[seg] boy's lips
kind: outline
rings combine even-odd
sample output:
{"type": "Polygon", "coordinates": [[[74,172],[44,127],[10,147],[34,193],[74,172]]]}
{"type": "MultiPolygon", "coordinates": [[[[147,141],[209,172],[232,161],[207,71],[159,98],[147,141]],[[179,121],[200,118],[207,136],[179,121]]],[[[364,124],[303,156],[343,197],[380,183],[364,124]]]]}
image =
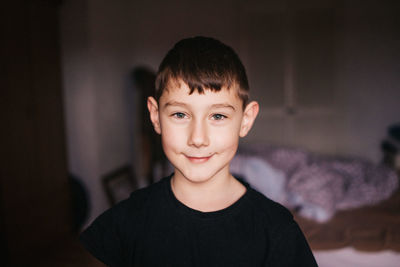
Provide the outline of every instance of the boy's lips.
{"type": "Polygon", "coordinates": [[[193,163],[203,163],[208,161],[213,155],[203,157],[199,157],[189,156],[186,155],[187,158],[193,163]]]}

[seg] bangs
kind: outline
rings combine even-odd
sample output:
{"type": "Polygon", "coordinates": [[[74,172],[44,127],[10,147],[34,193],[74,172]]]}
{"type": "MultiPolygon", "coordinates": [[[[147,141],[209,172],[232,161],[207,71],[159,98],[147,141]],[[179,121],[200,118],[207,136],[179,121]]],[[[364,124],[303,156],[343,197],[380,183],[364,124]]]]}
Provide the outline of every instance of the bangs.
{"type": "Polygon", "coordinates": [[[200,37],[196,37],[183,40],[179,42],[169,51],[164,59],[161,63],[157,75],[155,96],[158,101],[164,90],[168,90],[168,87],[172,81],[182,81],[188,85],[191,94],[195,91],[202,95],[206,89],[217,92],[223,88],[230,89],[237,86],[238,95],[245,105],[247,105],[249,87],[246,73],[244,67],[236,53],[228,46],[212,38],[200,37]]]}
{"type": "Polygon", "coordinates": [[[214,73],[200,72],[193,73],[189,72],[185,72],[182,70],[178,72],[173,72],[170,68],[166,68],[163,72],[158,75],[156,82],[156,88],[162,89],[156,91],[156,99],[160,98],[163,91],[168,89],[171,84],[176,82],[178,85],[180,80],[181,81],[188,85],[190,90],[189,95],[196,91],[200,94],[203,94],[205,90],[210,90],[214,92],[218,92],[223,88],[229,89],[237,84],[231,76],[227,75],[215,75],[214,73]]]}

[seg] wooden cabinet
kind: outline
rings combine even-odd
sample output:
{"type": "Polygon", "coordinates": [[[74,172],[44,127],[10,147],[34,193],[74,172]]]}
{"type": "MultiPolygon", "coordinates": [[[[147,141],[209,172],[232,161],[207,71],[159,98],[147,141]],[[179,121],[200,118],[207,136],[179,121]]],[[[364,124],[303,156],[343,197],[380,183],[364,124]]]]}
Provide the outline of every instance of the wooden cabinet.
{"type": "Polygon", "coordinates": [[[317,150],[329,150],[333,144],[324,139],[333,134],[335,130],[336,105],[335,100],[335,54],[336,16],[334,7],[327,1],[309,1],[298,3],[294,1],[268,1],[268,3],[255,2],[244,7],[240,20],[240,53],[247,68],[251,90],[251,95],[261,104],[261,110],[252,139],[256,142],[270,142],[287,145],[304,146],[317,150]]]}
{"type": "Polygon", "coordinates": [[[2,67],[1,102],[1,142],[2,152],[0,186],[0,195],[1,257],[6,266],[33,266],[40,257],[51,255],[51,251],[61,245],[60,241],[66,243],[71,234],[70,207],[65,145],[64,126],[58,34],[58,9],[59,1],[20,1],[3,2],[1,13],[1,63],[2,67]]]}

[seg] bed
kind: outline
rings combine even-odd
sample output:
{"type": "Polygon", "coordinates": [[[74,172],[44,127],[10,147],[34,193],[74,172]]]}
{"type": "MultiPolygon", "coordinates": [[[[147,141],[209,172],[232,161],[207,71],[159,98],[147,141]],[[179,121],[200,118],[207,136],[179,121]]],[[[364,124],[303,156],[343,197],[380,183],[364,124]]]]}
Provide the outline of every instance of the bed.
{"type": "Polygon", "coordinates": [[[399,267],[400,257],[398,253],[391,251],[386,251],[370,252],[358,251],[351,247],[348,247],[340,249],[325,251],[314,251],[314,255],[320,267],[386,267],[399,267]]]}
{"type": "Polygon", "coordinates": [[[393,266],[400,267],[400,192],[398,189],[390,198],[376,205],[341,211],[337,212],[332,219],[325,223],[321,224],[296,215],[296,219],[307,238],[320,267],[353,266],[388,267],[393,266]]]}
{"type": "Polygon", "coordinates": [[[318,263],[320,267],[353,266],[400,266],[400,193],[398,177],[394,171],[383,166],[376,165],[361,159],[350,158],[344,159],[321,157],[303,150],[260,145],[240,149],[231,166],[232,172],[248,182],[262,193],[283,204],[291,210],[304,233],[312,249],[318,263]],[[259,179],[259,177],[269,177],[269,179],[259,179]]]}

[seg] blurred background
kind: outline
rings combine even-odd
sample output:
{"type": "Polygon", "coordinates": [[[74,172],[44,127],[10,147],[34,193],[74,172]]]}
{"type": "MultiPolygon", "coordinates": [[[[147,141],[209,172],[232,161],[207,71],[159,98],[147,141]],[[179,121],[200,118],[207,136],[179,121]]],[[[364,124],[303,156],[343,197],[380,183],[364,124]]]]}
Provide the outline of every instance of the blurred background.
{"type": "Polygon", "coordinates": [[[108,182],[119,175],[128,175],[133,189],[150,183],[147,167],[154,157],[148,155],[148,144],[153,142],[146,128],[147,116],[143,104],[151,86],[139,78],[137,70],[145,70],[150,81],[164,55],[179,39],[199,35],[214,37],[231,46],[239,55],[247,69],[252,98],[260,102],[261,110],[253,129],[242,145],[262,143],[302,148],[325,155],[358,156],[377,163],[383,160],[381,146],[389,126],[400,122],[400,40],[399,5],[397,1],[355,0],[256,1],[224,0],[183,1],[87,0],[16,0],[3,5],[1,11],[1,35],[2,89],[0,102],[2,110],[2,155],[0,189],[1,256],[12,266],[18,266],[29,260],[31,266],[80,266],[88,266],[90,259],[86,259],[75,241],[78,232],[112,204],[112,185],[108,182]]]}

